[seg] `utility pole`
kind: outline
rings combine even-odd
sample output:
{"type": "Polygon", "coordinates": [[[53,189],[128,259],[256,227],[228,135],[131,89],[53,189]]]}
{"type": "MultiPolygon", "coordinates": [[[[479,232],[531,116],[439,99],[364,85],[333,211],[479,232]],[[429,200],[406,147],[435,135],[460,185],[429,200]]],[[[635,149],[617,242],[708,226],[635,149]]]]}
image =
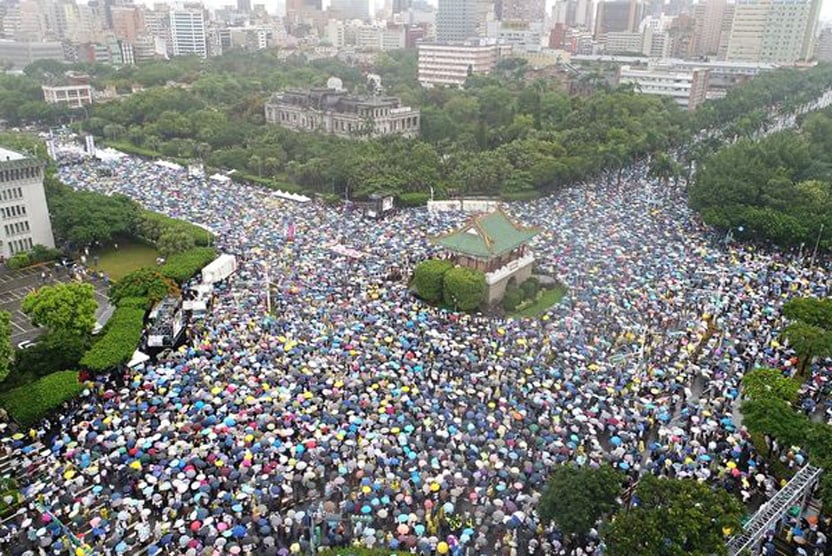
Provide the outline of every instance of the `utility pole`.
{"type": "Polygon", "coordinates": [[[814,267],[816,257],[822,233],[823,233],[824,225],[823,222],[820,227],[819,231],[814,248],[810,264],[810,268],[814,267]]]}
{"type": "Polygon", "coordinates": [[[269,275],[269,268],[267,262],[263,262],[263,264],[265,275],[266,300],[267,304],[267,313],[271,315],[272,309],[270,288],[271,287],[269,275]]]}

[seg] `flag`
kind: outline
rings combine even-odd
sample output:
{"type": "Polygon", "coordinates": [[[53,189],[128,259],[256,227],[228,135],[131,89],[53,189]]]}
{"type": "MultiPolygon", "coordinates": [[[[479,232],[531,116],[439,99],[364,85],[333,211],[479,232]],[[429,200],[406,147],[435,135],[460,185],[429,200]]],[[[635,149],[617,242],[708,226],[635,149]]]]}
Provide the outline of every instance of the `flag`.
{"type": "Polygon", "coordinates": [[[294,223],[290,223],[287,228],[287,241],[294,241],[295,235],[295,227],[294,223]]]}

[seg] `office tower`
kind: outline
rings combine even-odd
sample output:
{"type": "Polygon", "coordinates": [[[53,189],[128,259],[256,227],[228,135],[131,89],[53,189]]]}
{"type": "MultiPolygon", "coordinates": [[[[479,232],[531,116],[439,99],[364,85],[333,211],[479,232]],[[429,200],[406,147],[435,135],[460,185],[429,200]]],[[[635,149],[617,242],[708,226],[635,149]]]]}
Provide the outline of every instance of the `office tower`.
{"type": "Polygon", "coordinates": [[[595,26],[595,40],[603,40],[606,34],[612,32],[636,32],[643,17],[644,5],[638,0],[610,0],[603,1],[598,4],[595,26]]]}
{"type": "Polygon", "coordinates": [[[464,41],[471,38],[484,36],[486,32],[486,23],[493,8],[493,4],[487,0],[439,0],[436,21],[436,41],[445,42],[464,41]]]}
{"type": "Polygon", "coordinates": [[[338,19],[347,20],[351,20],[356,19],[361,20],[365,20],[369,19],[370,13],[368,0],[331,0],[330,9],[338,19]]]}
{"type": "Polygon", "coordinates": [[[727,0],[704,0],[706,1],[695,5],[693,14],[695,23],[693,51],[694,56],[712,56],[718,54],[723,21],[726,16],[727,0]]]}
{"type": "Polygon", "coordinates": [[[393,0],[391,9],[393,14],[399,14],[407,12],[412,6],[412,0],[393,0]]]}
{"type": "Polygon", "coordinates": [[[0,254],[7,258],[21,252],[29,251],[38,244],[54,248],[54,240],[43,185],[43,174],[44,164],[31,156],[0,147],[0,212],[3,218],[3,227],[0,231],[0,254]]]}
{"type": "Polygon", "coordinates": [[[541,22],[545,15],[545,1],[541,0],[498,0],[495,6],[495,12],[498,20],[505,21],[541,22]]]}
{"type": "Polygon", "coordinates": [[[814,56],[818,61],[824,62],[828,62],[832,61],[832,28],[827,27],[820,32],[815,45],[814,56]]]}
{"type": "Polygon", "coordinates": [[[727,61],[740,61],[788,64],[812,59],[820,8],[820,0],[740,0],[734,7],[734,13],[725,55],[727,61]]]}
{"type": "Polygon", "coordinates": [[[119,39],[132,43],[136,41],[137,37],[144,32],[144,23],[142,11],[138,6],[114,6],[110,8],[111,14],[113,34],[119,39]]]}
{"type": "Polygon", "coordinates": [[[567,0],[566,17],[565,22],[568,27],[580,27],[588,29],[592,28],[594,9],[594,5],[592,0],[567,0]]]}
{"type": "Polygon", "coordinates": [[[237,0],[237,10],[244,13],[247,13],[251,12],[251,0],[237,0]]]}
{"type": "Polygon", "coordinates": [[[196,55],[205,58],[207,54],[206,32],[205,21],[205,10],[201,4],[188,4],[170,11],[170,27],[172,42],[172,52],[174,56],[196,55]]]}

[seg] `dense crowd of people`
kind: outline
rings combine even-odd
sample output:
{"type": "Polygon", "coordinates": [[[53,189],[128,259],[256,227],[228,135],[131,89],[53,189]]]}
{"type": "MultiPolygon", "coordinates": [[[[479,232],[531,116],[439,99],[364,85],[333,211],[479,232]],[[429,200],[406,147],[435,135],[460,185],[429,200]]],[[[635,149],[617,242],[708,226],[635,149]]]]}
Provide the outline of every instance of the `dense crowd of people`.
{"type": "MultiPolygon", "coordinates": [[[[0,526],[0,546],[12,555],[63,553],[69,537],[109,554],[238,554],[308,553],[319,547],[382,547],[424,554],[559,554],[567,541],[555,527],[542,525],[534,510],[549,473],[556,465],[615,466],[634,481],[640,473],[692,478],[723,486],[748,504],[760,504],[780,487],[741,425],[737,401],[742,374],[757,364],[790,371],[797,359],[782,337],[781,305],[793,295],[828,296],[830,276],[822,265],[810,267],[799,254],[728,242],[707,229],[687,208],[682,189],[650,179],[643,164],[537,201],[504,207],[517,222],[542,229],[531,245],[539,270],[568,286],[567,298],[537,319],[490,318],[450,312],[419,302],[401,279],[416,262],[440,252],[428,238],[460,226],[469,215],[405,209],[381,221],[366,220],[345,208],[287,201],[263,189],[197,178],[129,156],[104,162],[88,161],[61,167],[60,178],[74,188],[126,194],[148,208],[211,228],[220,250],[238,255],[241,268],[216,290],[212,311],[191,328],[186,346],[117,377],[101,378],[54,423],[41,479],[26,489],[30,501],[20,515],[0,526]],[[271,287],[272,313],[266,311],[266,287],[271,287]]],[[[822,403],[829,368],[814,368],[817,388],[805,395],[822,403]]],[[[605,548],[597,535],[591,535],[574,553],[601,554],[605,548]]],[[[797,449],[784,449],[781,458],[787,466],[801,465],[807,457],[797,449]]],[[[31,440],[24,430],[12,443],[21,448],[31,440]]],[[[34,466],[38,450],[28,449],[34,466]]]]}

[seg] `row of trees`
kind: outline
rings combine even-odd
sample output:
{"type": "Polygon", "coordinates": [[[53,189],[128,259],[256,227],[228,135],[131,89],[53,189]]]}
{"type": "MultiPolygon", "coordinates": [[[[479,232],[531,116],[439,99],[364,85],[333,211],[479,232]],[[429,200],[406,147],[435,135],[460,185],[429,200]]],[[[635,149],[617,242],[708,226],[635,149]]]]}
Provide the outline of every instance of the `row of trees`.
{"type": "Polygon", "coordinates": [[[825,248],[830,245],[829,235],[823,236],[822,230],[832,231],[832,116],[831,112],[817,112],[806,118],[800,130],[775,133],[758,141],[743,139],[705,159],[697,170],[695,183],[690,192],[690,205],[701,213],[706,222],[720,228],[733,230],[745,237],[773,242],[783,245],[799,245],[803,243],[812,247],[820,238],[820,245],[825,248]]]}
{"type": "Polygon", "coordinates": [[[611,556],[627,556],[637,554],[665,556],[726,554],[725,536],[738,530],[743,511],[738,501],[724,490],[711,488],[696,481],[658,478],[651,474],[642,476],[626,504],[621,504],[627,477],[607,464],[597,468],[566,465],[555,469],[540,500],[537,510],[544,523],[554,523],[564,535],[567,547],[583,543],[593,529],[597,528],[611,556]]]}

